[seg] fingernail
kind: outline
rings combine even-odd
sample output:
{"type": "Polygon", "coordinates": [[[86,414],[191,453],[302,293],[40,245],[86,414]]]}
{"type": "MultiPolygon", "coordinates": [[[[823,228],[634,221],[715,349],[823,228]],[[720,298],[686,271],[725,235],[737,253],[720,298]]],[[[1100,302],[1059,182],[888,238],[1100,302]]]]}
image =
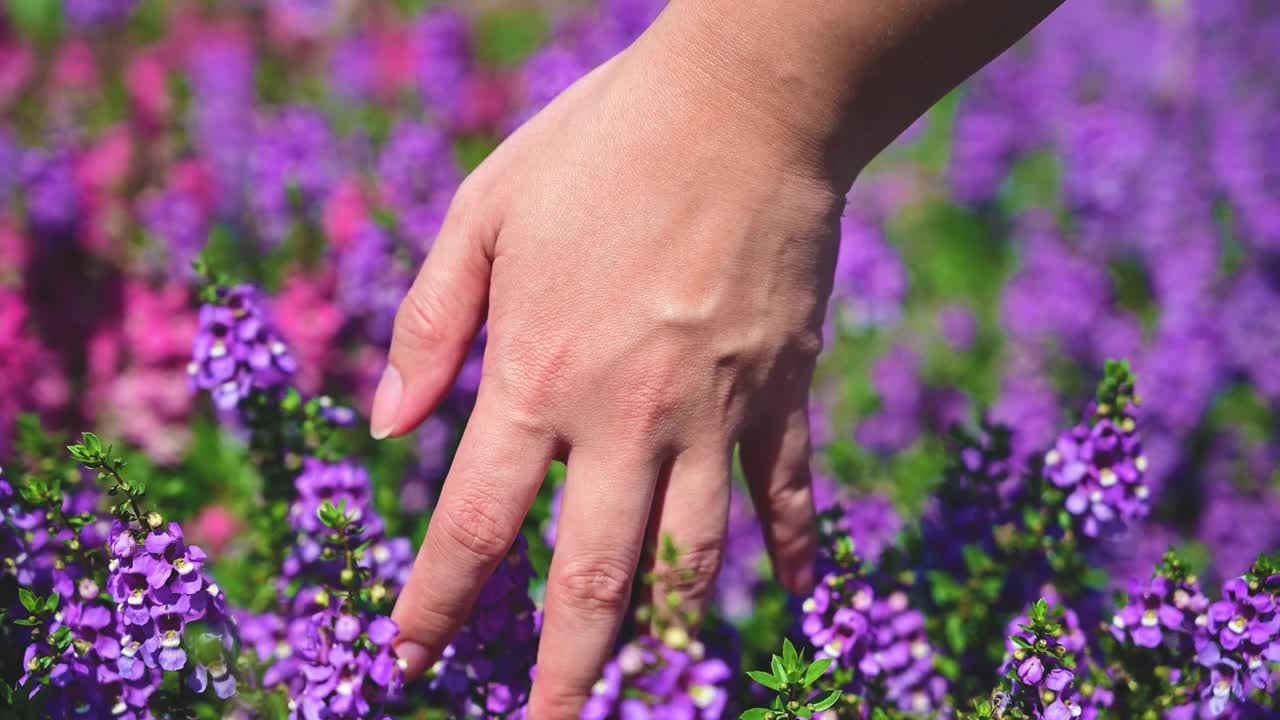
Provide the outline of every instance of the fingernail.
{"type": "Polygon", "coordinates": [[[374,439],[379,440],[386,438],[392,431],[396,420],[403,392],[403,384],[400,374],[393,365],[388,364],[378,384],[372,405],[370,425],[370,434],[374,439]]]}
{"type": "Polygon", "coordinates": [[[429,658],[428,650],[420,644],[410,641],[406,641],[395,646],[394,651],[398,658],[403,661],[403,666],[407,677],[412,677],[420,674],[425,671],[429,658]]]}

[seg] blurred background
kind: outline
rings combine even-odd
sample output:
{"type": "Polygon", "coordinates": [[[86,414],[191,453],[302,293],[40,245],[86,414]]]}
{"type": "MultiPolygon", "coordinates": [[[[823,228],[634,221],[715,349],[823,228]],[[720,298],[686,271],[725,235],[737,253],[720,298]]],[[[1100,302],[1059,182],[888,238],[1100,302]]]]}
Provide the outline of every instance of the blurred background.
{"type": "MultiPolygon", "coordinates": [[[[194,540],[224,555],[215,572],[234,600],[240,593],[235,534],[258,500],[243,443],[187,385],[199,279],[191,265],[201,250],[216,270],[269,292],[275,320],[300,362],[299,385],[367,412],[395,312],[461,178],[512,130],[578,77],[631,42],[662,8],[659,0],[431,3],[330,1],[7,0],[0,14],[0,458],[23,411],[65,430],[91,429],[126,443],[165,512],[183,521],[194,540]]],[[[886,535],[915,520],[942,474],[946,428],[985,415],[1013,428],[1016,452],[1026,462],[1078,415],[1106,358],[1129,358],[1139,376],[1145,438],[1158,510],[1109,560],[1118,577],[1144,574],[1167,546],[1178,545],[1227,575],[1239,574],[1260,549],[1280,545],[1276,410],[1280,397],[1280,6],[1270,0],[1070,0],[1041,27],[919,120],[865,172],[849,197],[824,357],[812,405],[820,499],[854,498],[867,510],[859,522],[886,535]]],[[[444,406],[413,438],[375,445],[354,431],[350,442],[367,457],[389,533],[419,538],[477,387],[483,336],[444,406]]],[[[733,546],[721,583],[720,614],[748,629],[786,625],[747,502],[734,497],[733,546]]],[[[536,564],[545,569],[559,467],[526,524],[536,564]]]]}

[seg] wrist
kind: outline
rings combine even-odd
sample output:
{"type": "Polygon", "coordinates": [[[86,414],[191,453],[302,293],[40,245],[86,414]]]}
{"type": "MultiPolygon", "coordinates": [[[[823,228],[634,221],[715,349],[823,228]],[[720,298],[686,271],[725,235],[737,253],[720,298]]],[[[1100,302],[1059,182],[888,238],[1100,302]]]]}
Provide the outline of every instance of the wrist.
{"type": "Polygon", "coordinates": [[[768,27],[768,15],[743,19],[741,10],[721,12],[719,0],[672,0],[659,18],[628,51],[645,71],[655,76],[676,103],[701,122],[690,123],[690,131],[727,130],[749,145],[738,151],[771,154],[792,171],[822,183],[843,196],[869,155],[861,161],[843,146],[849,136],[843,71],[821,69],[824,64],[835,65],[829,54],[791,46],[792,31],[768,27]]]}
{"type": "MultiPolygon", "coordinates": [[[[766,142],[783,148],[802,168],[843,193],[879,148],[859,147],[853,127],[853,77],[861,68],[858,13],[851,12],[844,2],[816,2],[810,13],[797,13],[789,4],[767,0],[673,0],[637,45],[652,47],[651,57],[666,59],[681,80],[699,87],[706,95],[704,102],[720,102],[759,127],[766,142]]],[[[856,114],[866,124],[875,120],[868,107],[856,114]]]]}

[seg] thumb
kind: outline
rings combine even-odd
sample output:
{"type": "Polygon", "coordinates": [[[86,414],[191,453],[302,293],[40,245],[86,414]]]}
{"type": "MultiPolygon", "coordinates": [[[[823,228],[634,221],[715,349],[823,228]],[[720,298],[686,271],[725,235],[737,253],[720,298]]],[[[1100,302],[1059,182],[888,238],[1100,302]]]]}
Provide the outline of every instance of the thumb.
{"type": "Polygon", "coordinates": [[[370,434],[376,439],[404,434],[417,426],[434,409],[457,375],[486,312],[493,242],[497,232],[492,223],[482,221],[475,205],[465,200],[461,188],[452,202],[436,240],[415,281],[397,311],[387,365],[376,389],[371,413],[370,434]]]}

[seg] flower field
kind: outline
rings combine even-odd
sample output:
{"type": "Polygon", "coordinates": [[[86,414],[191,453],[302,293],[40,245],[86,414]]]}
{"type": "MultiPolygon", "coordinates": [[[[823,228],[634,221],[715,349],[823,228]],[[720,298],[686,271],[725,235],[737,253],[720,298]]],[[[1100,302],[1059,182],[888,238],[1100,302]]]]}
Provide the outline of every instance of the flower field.
{"type": "MultiPolygon", "coordinates": [[[[441,407],[409,438],[372,441],[366,426],[397,311],[462,179],[511,132],[581,76],[631,43],[661,11],[663,0],[605,0],[548,4],[315,1],[6,0],[0,17],[0,718],[305,718],[524,718],[536,663],[545,580],[555,540],[564,465],[554,463],[518,538],[481,593],[470,619],[426,675],[409,677],[393,649],[399,629],[388,615],[404,584],[480,383],[483,330],[441,407]]],[[[773,579],[747,491],[734,485],[726,554],[708,612],[687,612],[679,595],[636,606],[583,712],[584,719],[1280,719],[1280,7],[1265,0],[1070,0],[1045,23],[918,120],[864,171],[847,199],[823,352],[809,410],[822,547],[817,588],[807,598],[788,595],[773,579]]],[[[682,572],[680,547],[665,541],[645,552],[649,579],[682,572]]]]}

